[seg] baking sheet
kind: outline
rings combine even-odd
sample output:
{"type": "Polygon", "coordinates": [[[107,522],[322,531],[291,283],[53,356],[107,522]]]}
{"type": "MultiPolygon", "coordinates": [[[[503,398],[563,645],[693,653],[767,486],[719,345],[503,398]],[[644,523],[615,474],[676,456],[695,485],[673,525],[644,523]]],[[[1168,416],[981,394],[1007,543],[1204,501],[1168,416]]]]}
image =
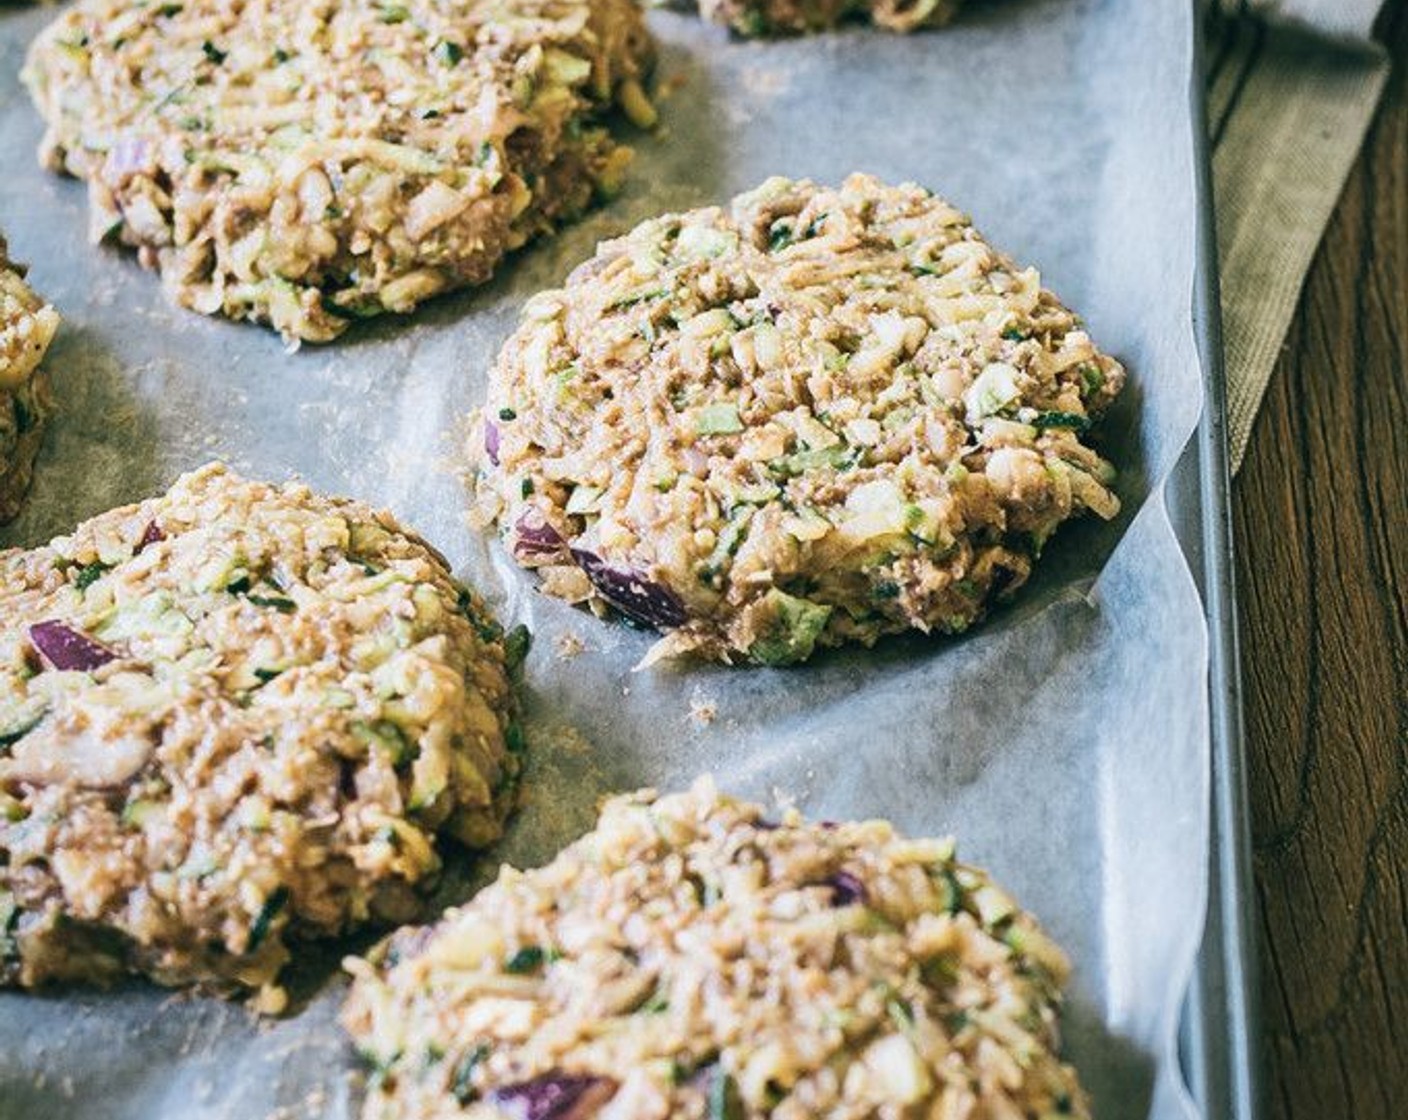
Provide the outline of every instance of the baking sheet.
{"type": "MultiPolygon", "coordinates": [[[[1190,1091],[1207,1115],[1233,1120],[1256,1120],[1262,1100],[1255,932],[1256,926],[1236,604],[1235,554],[1230,499],[1231,488],[1216,235],[1207,129],[1195,131],[1196,162],[1199,170],[1198,250],[1193,317],[1204,375],[1205,404],[1196,439],[1191,442],[1166,485],[1170,516],[1203,598],[1209,626],[1209,675],[1211,791],[1210,877],[1203,940],[1183,1014],[1180,1055],[1190,1091]]],[[[1195,71],[1191,85],[1194,122],[1206,122],[1206,37],[1195,37],[1195,71]]]]}
{"type": "MultiPolygon", "coordinates": [[[[438,544],[510,621],[526,621],[537,636],[525,673],[533,763],[529,802],[499,849],[446,887],[460,893],[501,859],[534,864],[588,825],[599,792],[645,784],[674,787],[709,769],[728,787],[764,800],[791,799],[816,816],[888,815],[910,832],[958,834],[963,857],[988,867],[1061,939],[1076,963],[1065,1035],[1101,1117],[1194,1116],[1175,1063],[1175,1024],[1203,924],[1208,850],[1206,636],[1201,605],[1163,508],[1160,488],[1197,420],[1202,393],[1191,321],[1196,203],[1190,104],[1192,6],[1124,0],[998,0],[976,4],[948,31],[902,39],[856,30],[805,41],[744,45],[673,11],[650,15],[665,48],[660,76],[683,81],[661,107],[667,136],[640,138],[632,185],[612,207],[521,256],[486,290],[436,301],[411,321],[374,323],[333,346],[287,354],[273,334],[176,311],[129,256],[86,246],[83,187],[42,174],[29,157],[40,127],[14,77],[26,42],[52,12],[6,12],[0,19],[0,226],[67,320],[50,358],[65,411],[49,435],[31,505],[0,543],[32,545],[109,506],[150,494],[212,456],[266,478],[298,474],[319,487],[384,503],[438,544]],[[1023,603],[961,640],[902,639],[790,670],[666,667],[631,673],[652,638],[536,595],[494,544],[466,531],[460,483],[443,469],[457,417],[481,397],[486,369],[527,293],[561,279],[595,242],[660,209],[718,201],[774,172],[837,181],[853,168],[925,183],[974,213],[980,227],[1083,312],[1097,341],[1129,364],[1132,383],[1107,427],[1106,452],[1120,464],[1126,512],[1113,526],[1081,525],[1060,534],[1023,603]],[[567,633],[586,646],[570,660],[558,652],[567,633]]],[[[354,1104],[350,1057],[332,1025],[342,986],[321,952],[299,978],[311,999],[296,1017],[259,1024],[238,1007],[131,986],[110,993],[0,994],[0,1117],[345,1117],[354,1104]]]]}

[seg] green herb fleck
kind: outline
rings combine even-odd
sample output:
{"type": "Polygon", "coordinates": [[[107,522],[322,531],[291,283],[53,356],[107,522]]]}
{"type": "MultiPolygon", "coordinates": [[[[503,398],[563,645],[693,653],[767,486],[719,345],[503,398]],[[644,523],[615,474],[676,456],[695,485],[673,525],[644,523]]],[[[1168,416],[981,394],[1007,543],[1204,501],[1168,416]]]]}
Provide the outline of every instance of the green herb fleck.
{"type": "Polygon", "coordinates": [[[280,675],[284,671],[280,669],[254,668],[253,675],[263,683],[267,683],[280,675]]]}
{"type": "Polygon", "coordinates": [[[399,849],[401,845],[400,837],[394,829],[387,824],[378,829],[373,835],[373,840],[386,843],[394,849],[399,849]]]}
{"type": "MultiPolygon", "coordinates": [[[[376,298],[363,298],[344,302],[349,295],[356,295],[350,288],[346,293],[339,293],[335,296],[329,293],[322,293],[320,297],[320,305],[324,311],[338,318],[350,320],[372,318],[385,310],[376,298]]],[[[343,216],[341,210],[334,206],[325,211],[325,218],[335,219],[343,216]]]]}
{"type": "Polygon", "coordinates": [[[381,8],[380,21],[386,24],[398,24],[406,21],[411,17],[407,8],[398,4],[383,4],[381,8]]]}
{"type": "Polygon", "coordinates": [[[280,596],[268,596],[249,594],[247,598],[249,602],[257,606],[271,608],[285,614],[293,613],[298,607],[293,600],[280,596]]]}
{"type": "Polygon", "coordinates": [[[144,799],[137,799],[127,803],[123,808],[120,819],[124,825],[135,828],[139,828],[161,811],[161,805],[155,801],[144,799]]]}
{"type": "Polygon", "coordinates": [[[1090,420],[1086,415],[1057,411],[1046,411],[1038,414],[1032,422],[1039,429],[1057,428],[1071,429],[1077,432],[1083,432],[1090,427],[1090,420]]]}
{"type": "Polygon", "coordinates": [[[482,641],[491,642],[500,640],[504,633],[502,626],[495,620],[482,614],[471,592],[461,587],[458,593],[457,606],[459,610],[473,625],[477,635],[482,641]]]}
{"type": "Polygon", "coordinates": [[[810,470],[827,469],[845,470],[855,465],[858,450],[839,445],[833,447],[803,450],[768,462],[768,470],[785,478],[799,476],[810,470]]]}
{"type": "Polygon", "coordinates": [[[603,310],[614,310],[633,306],[645,302],[661,298],[669,295],[669,289],[662,288],[637,291],[618,298],[607,304],[603,310]]]}
{"type": "Polygon", "coordinates": [[[947,897],[944,908],[949,915],[956,915],[963,909],[964,891],[952,869],[945,867],[940,873],[947,891],[947,897]]]}
{"type": "Polygon", "coordinates": [[[770,25],[765,15],[757,9],[753,9],[744,12],[734,24],[740,34],[746,37],[759,38],[767,36],[770,30],[770,25]]]}
{"type": "Polygon", "coordinates": [[[462,1105],[473,1101],[478,1095],[472,1084],[473,1073],[481,1065],[491,1052],[488,1044],[480,1044],[465,1055],[456,1066],[451,1088],[456,1099],[462,1105]]]}
{"type": "Polygon", "coordinates": [[[951,983],[956,979],[957,971],[954,961],[947,956],[937,956],[924,961],[920,964],[920,975],[924,982],[931,987],[943,987],[951,983]]]}
{"type": "Polygon", "coordinates": [[[289,893],[286,887],[279,886],[268,895],[251,927],[248,942],[248,952],[252,953],[258,949],[269,933],[272,922],[288,901],[289,893]]]}
{"type": "Polygon", "coordinates": [[[746,536],[752,518],[756,512],[756,508],[745,504],[736,506],[730,514],[728,522],[719,534],[713,551],[698,572],[700,581],[713,586],[724,570],[730,566],[731,559],[737,552],[746,536]]]}
{"type": "Polygon", "coordinates": [[[708,1120],[743,1120],[745,1114],[740,1093],[732,1076],[720,1068],[716,1068],[714,1075],[710,1082],[708,1102],[708,1120]]]}
{"type": "Polygon", "coordinates": [[[370,722],[360,721],[352,723],[349,729],[357,740],[368,747],[383,750],[390,759],[394,768],[401,768],[413,760],[416,751],[401,727],[391,720],[382,719],[370,722]]]}
{"type": "Polygon", "coordinates": [[[464,57],[463,49],[457,44],[447,40],[441,40],[432,51],[434,56],[443,66],[452,67],[459,63],[464,57]]]}
{"type": "Polygon", "coordinates": [[[8,892],[0,892],[0,960],[15,960],[19,955],[18,945],[12,935],[20,917],[20,909],[12,894],[8,892]]]}
{"type": "Polygon", "coordinates": [[[909,1004],[896,998],[889,998],[886,1002],[886,1009],[892,1022],[901,1033],[907,1034],[913,1029],[915,1021],[913,1011],[909,1004]]]}
{"type": "Polygon", "coordinates": [[[209,61],[216,65],[220,65],[227,57],[227,52],[221,50],[208,40],[202,43],[202,52],[209,61]]]}
{"type": "Polygon", "coordinates": [[[75,585],[80,591],[85,590],[100,578],[112,566],[101,561],[96,561],[81,568],[75,578],[75,585]]]}
{"type": "Polygon", "coordinates": [[[516,411],[510,407],[504,407],[499,410],[498,415],[499,419],[506,422],[515,420],[517,416],[516,411]]]}
{"type": "Polygon", "coordinates": [[[540,946],[530,945],[517,950],[504,964],[505,972],[516,975],[521,975],[537,971],[543,964],[546,959],[546,954],[540,946]]]}
{"type": "Polygon", "coordinates": [[[0,748],[10,746],[23,738],[40,723],[47,712],[47,709],[36,716],[22,720],[17,724],[7,727],[0,731],[0,748]]]}
{"type": "Polygon", "coordinates": [[[511,673],[521,666],[527,654],[531,644],[531,635],[526,626],[520,624],[511,629],[504,638],[505,656],[506,665],[511,673]]]}

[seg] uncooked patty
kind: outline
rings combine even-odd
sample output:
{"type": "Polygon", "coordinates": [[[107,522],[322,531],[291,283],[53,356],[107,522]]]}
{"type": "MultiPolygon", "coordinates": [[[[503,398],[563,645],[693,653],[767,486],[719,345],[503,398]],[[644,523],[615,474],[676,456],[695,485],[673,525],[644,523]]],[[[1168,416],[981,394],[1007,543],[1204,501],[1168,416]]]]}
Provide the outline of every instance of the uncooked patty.
{"type": "Polygon", "coordinates": [[[982,872],[955,862],[952,841],[900,838],[886,821],[807,825],[794,810],[770,825],[759,807],[721,796],[705,781],[686,794],[658,798],[650,791],[609,800],[596,829],[538,871],[503,870],[498,881],[431,928],[399,931],[366,959],[347,962],[356,979],[343,1019],[373,1071],[365,1108],[366,1120],[551,1120],[695,1120],[1087,1116],[1075,1074],[1057,1058],[1057,1012],[1068,965],[1060,950],[982,872]]]}
{"type": "Polygon", "coordinates": [[[476,597],[453,581],[440,555],[388,516],[358,502],[320,497],[303,486],[250,483],[214,464],[183,477],[162,497],[100,515],[43,548],[0,552],[0,982],[30,986],[53,980],[102,981],[131,970],[168,984],[205,983],[219,989],[260,989],[264,1008],[277,1011],[283,996],[274,984],[294,939],[336,935],[368,922],[414,918],[440,864],[434,845],[437,832],[480,846],[499,836],[519,765],[503,637],[476,597]]]}
{"type": "Polygon", "coordinates": [[[947,24],[958,10],[960,0],[699,0],[700,13],[704,18],[727,26],[740,35],[754,37],[803,33],[832,28],[849,19],[867,20],[884,29],[901,33],[947,24]]]}
{"type": "Polygon", "coordinates": [[[61,321],[55,309],[32,291],[25,281],[25,269],[9,259],[6,239],[0,234],[0,523],[15,517],[30,483],[34,459],[41,443],[45,416],[49,408],[48,377],[39,366],[61,321]]]}
{"type": "Polygon", "coordinates": [[[517,560],[542,573],[545,590],[571,600],[613,606],[640,622],[672,632],[656,655],[688,651],[776,664],[806,659],[815,648],[905,630],[960,632],[1024,582],[1044,544],[1062,522],[1090,510],[1107,519],[1117,512],[1113,468],[1081,439],[1125,382],[1121,364],[1097,350],[1075,316],[1041,285],[1038,275],[991,248],[956,209],[917,186],[892,187],[857,174],[839,190],[774,178],[729,206],[660,217],[601,247],[564,285],[531,299],[492,373],[488,399],[469,440],[479,517],[499,523],[517,560]]]}
{"type": "Polygon", "coordinates": [[[438,292],[487,280],[504,253],[586,207],[595,193],[615,190],[631,152],[615,144],[599,118],[617,100],[641,124],[654,119],[639,82],[653,49],[634,0],[191,0],[146,4],[128,0],[81,0],[39,36],[29,54],[25,78],[48,127],[40,152],[46,165],[88,180],[93,234],[138,247],[178,303],[201,312],[269,322],[290,339],[329,340],[356,318],[408,310],[438,292]]]}

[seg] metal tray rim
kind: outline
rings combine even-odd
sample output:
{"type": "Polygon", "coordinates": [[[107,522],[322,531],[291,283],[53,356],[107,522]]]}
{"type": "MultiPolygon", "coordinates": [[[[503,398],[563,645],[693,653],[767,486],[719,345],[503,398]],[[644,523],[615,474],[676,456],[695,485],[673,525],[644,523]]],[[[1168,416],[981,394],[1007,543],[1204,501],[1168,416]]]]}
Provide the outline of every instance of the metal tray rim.
{"type": "Polygon", "coordinates": [[[1254,905],[1241,686],[1234,543],[1230,507],[1231,474],[1227,442],[1225,378],[1221,326],[1219,276],[1210,149],[1206,129],[1206,95],[1197,0],[1192,0],[1195,10],[1190,89],[1197,184],[1196,266],[1192,313],[1205,390],[1204,411],[1188,454],[1196,456],[1201,554],[1197,575],[1204,601],[1209,641],[1208,689],[1211,761],[1211,836],[1207,917],[1194,980],[1184,1006],[1181,1047],[1189,1088],[1205,1117],[1254,1120],[1261,1114],[1254,905]]]}

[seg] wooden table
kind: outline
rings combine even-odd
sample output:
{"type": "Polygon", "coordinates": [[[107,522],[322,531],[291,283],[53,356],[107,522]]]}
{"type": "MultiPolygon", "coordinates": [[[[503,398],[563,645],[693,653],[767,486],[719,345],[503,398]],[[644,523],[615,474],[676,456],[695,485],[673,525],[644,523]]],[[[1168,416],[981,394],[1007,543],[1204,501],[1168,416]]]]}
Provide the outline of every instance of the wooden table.
{"type": "Polygon", "coordinates": [[[1389,90],[1317,257],[1234,490],[1256,886],[1260,911],[1260,990],[1265,1047],[1266,1115],[1273,1120],[1401,1120],[1408,1117],[1408,3],[1389,3],[1378,32],[1396,63],[1389,90]]]}

